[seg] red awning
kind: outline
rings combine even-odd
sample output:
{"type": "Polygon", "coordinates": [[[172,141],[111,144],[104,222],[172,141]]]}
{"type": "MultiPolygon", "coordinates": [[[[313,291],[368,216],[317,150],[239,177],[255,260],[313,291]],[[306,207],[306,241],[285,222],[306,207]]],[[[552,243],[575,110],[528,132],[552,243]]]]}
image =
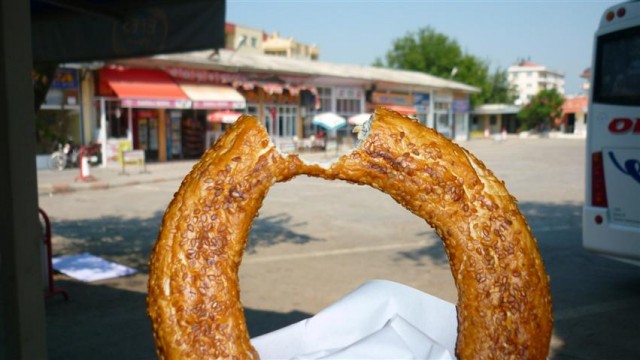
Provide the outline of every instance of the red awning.
{"type": "Polygon", "coordinates": [[[100,69],[100,81],[105,81],[121,100],[123,107],[146,108],[189,108],[191,104],[190,100],[175,81],[164,71],[152,69],[100,69]]]}

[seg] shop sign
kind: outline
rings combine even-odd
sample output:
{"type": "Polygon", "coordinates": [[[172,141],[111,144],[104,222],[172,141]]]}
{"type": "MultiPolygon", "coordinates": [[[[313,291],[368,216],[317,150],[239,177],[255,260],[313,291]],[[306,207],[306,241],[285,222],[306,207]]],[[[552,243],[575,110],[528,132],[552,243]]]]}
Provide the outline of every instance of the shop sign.
{"type": "Polygon", "coordinates": [[[398,105],[409,106],[413,105],[413,100],[411,96],[406,94],[383,93],[379,92],[374,92],[372,96],[372,102],[376,104],[398,105]]]}
{"type": "Polygon", "coordinates": [[[78,71],[74,69],[59,68],[56,71],[53,79],[51,84],[51,88],[56,89],[77,89],[79,86],[78,71]]]}
{"type": "Polygon", "coordinates": [[[196,109],[242,109],[246,107],[246,103],[243,101],[193,101],[193,108],[196,109]]]}
{"type": "Polygon", "coordinates": [[[437,102],[445,102],[449,103],[452,102],[453,98],[452,95],[448,94],[435,94],[434,97],[434,101],[437,102]]]}
{"type": "Polygon", "coordinates": [[[454,99],[452,104],[453,112],[460,113],[468,112],[469,110],[469,103],[468,99],[454,99]]]}
{"type": "Polygon", "coordinates": [[[184,109],[191,108],[191,101],[184,99],[122,99],[121,102],[122,107],[141,108],[165,108],[184,109]]]}
{"type": "Polygon", "coordinates": [[[424,107],[428,107],[430,102],[430,94],[426,93],[414,93],[413,96],[413,103],[416,107],[420,106],[424,107]]]}
{"type": "Polygon", "coordinates": [[[172,77],[177,80],[201,83],[219,84],[230,83],[237,81],[243,81],[248,79],[246,74],[229,73],[225,72],[218,72],[200,69],[194,69],[178,67],[165,67],[164,70],[172,77]]]}

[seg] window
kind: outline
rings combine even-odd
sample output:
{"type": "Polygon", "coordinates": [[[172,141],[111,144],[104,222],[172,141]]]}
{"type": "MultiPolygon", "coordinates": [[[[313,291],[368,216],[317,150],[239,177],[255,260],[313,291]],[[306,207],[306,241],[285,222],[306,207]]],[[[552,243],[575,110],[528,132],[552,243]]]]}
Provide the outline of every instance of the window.
{"type": "Polygon", "coordinates": [[[362,106],[364,97],[364,93],[362,89],[358,88],[318,88],[318,94],[321,106],[319,112],[336,112],[341,115],[344,116],[354,115],[363,112],[362,106]],[[335,104],[332,102],[335,96],[335,104]]]}
{"type": "Polygon", "coordinates": [[[258,105],[256,104],[248,104],[247,107],[246,113],[249,115],[253,115],[257,117],[258,115],[258,105]]]}
{"type": "Polygon", "coordinates": [[[361,106],[363,98],[363,93],[362,89],[358,88],[335,88],[336,108],[336,112],[342,116],[348,116],[357,114],[362,112],[361,106]]]}
{"type": "Polygon", "coordinates": [[[257,38],[255,37],[251,37],[251,47],[256,48],[257,46],[257,38]]]}
{"type": "Polygon", "coordinates": [[[291,137],[296,135],[297,106],[284,105],[282,106],[278,106],[278,113],[277,136],[286,137],[291,137]]]}
{"type": "Polygon", "coordinates": [[[337,99],[337,105],[336,109],[339,114],[344,115],[354,115],[360,113],[360,109],[361,103],[359,99],[337,99]]]}
{"type": "Polygon", "coordinates": [[[435,111],[445,112],[449,110],[450,106],[450,103],[448,102],[435,102],[434,107],[435,111]]]}
{"type": "Polygon", "coordinates": [[[320,111],[325,112],[333,111],[332,102],[332,89],[330,88],[317,88],[320,101],[320,111]]]}
{"type": "Polygon", "coordinates": [[[596,62],[594,76],[595,80],[594,87],[594,101],[610,104],[633,105],[640,104],[640,25],[623,31],[601,36],[597,40],[596,62]]]}

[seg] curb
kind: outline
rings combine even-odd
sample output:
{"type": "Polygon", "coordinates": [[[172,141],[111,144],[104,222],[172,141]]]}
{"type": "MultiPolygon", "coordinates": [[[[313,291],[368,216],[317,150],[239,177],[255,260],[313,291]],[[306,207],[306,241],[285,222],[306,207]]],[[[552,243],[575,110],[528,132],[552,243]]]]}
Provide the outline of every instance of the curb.
{"type": "Polygon", "coordinates": [[[157,177],[146,180],[133,180],[121,182],[103,182],[99,181],[86,183],[79,183],[71,184],[67,183],[47,184],[38,187],[38,196],[44,196],[48,195],[51,196],[55,194],[66,194],[79,191],[98,190],[105,190],[113,188],[132,186],[143,184],[167,182],[168,181],[180,180],[184,178],[184,176],[176,176],[172,177],[157,177]]]}

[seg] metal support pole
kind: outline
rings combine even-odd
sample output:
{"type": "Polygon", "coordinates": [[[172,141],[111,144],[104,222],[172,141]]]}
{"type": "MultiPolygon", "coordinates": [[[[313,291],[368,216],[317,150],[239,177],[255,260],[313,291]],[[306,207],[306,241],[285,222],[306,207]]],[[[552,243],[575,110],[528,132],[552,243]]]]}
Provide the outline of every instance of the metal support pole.
{"type": "Polygon", "coordinates": [[[105,168],[108,164],[107,153],[107,132],[106,109],[106,102],[104,98],[100,98],[100,140],[102,156],[101,159],[101,167],[105,168]]]}
{"type": "Polygon", "coordinates": [[[434,110],[435,102],[435,93],[433,89],[431,89],[429,93],[430,94],[429,99],[429,110],[426,124],[428,127],[435,128],[435,117],[434,119],[435,113],[435,108],[434,110]]]}
{"type": "Polygon", "coordinates": [[[35,157],[36,137],[33,87],[31,77],[32,69],[31,26],[29,2],[21,0],[1,0],[0,5],[0,154],[0,241],[0,359],[46,359],[46,345],[43,267],[41,255],[44,246],[38,216],[37,178],[35,157]]]}
{"type": "Polygon", "coordinates": [[[133,149],[133,119],[132,115],[133,115],[132,109],[133,108],[129,107],[127,109],[127,113],[128,117],[127,124],[128,128],[127,133],[127,138],[128,140],[131,144],[131,149],[133,149]]]}

